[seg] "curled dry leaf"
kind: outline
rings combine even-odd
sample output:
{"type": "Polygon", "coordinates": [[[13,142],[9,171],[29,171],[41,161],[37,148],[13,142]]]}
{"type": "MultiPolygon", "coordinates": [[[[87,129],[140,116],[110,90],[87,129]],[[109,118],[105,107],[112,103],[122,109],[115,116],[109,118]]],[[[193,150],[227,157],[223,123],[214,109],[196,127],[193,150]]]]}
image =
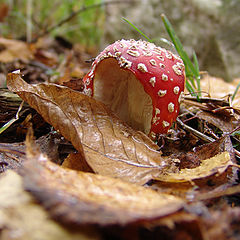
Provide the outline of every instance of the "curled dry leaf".
{"type": "Polygon", "coordinates": [[[70,141],[86,160],[92,169],[97,173],[104,175],[121,178],[127,181],[143,184],[164,171],[170,164],[171,159],[161,157],[161,153],[157,151],[159,147],[143,134],[133,130],[116,117],[105,105],[81,93],[77,92],[65,87],[52,84],[40,84],[32,85],[28,84],[17,74],[12,73],[8,75],[8,88],[16,93],[32,107],[38,111],[48,123],[50,123],[55,129],[60,131],[63,136],[70,141]]]}
{"type": "Polygon", "coordinates": [[[207,144],[201,146],[194,149],[194,151],[188,153],[194,160],[199,162],[198,166],[191,168],[184,167],[179,170],[179,172],[166,172],[155,180],[159,180],[158,185],[160,187],[172,187],[171,192],[175,188],[180,189],[182,182],[182,187],[187,189],[182,189],[179,191],[187,191],[192,188],[192,182],[202,187],[198,191],[210,190],[210,187],[215,188],[220,185],[227,183],[231,184],[235,181],[236,177],[236,172],[233,168],[236,163],[236,161],[233,147],[232,146],[230,138],[227,136],[219,139],[214,142],[207,144]],[[185,185],[190,182],[189,186],[185,185]]]}
{"type": "Polygon", "coordinates": [[[34,161],[33,157],[26,163],[22,172],[24,178],[25,188],[33,194],[49,211],[52,216],[63,223],[76,225],[83,224],[97,224],[101,225],[118,224],[123,225],[131,223],[159,218],[168,215],[177,211],[183,207],[183,201],[173,196],[165,194],[159,194],[150,189],[124,182],[119,179],[115,179],[104,176],[63,168],[49,161],[42,155],[37,154],[34,161]]]}
{"type": "Polygon", "coordinates": [[[177,173],[169,173],[165,175],[159,176],[158,180],[169,182],[176,182],[174,183],[180,182],[184,182],[191,181],[203,178],[205,178],[211,175],[221,174],[226,171],[228,167],[233,165],[233,163],[230,159],[230,156],[228,152],[223,152],[209,159],[204,160],[202,161],[200,166],[191,169],[187,168],[182,169],[177,173]]]}

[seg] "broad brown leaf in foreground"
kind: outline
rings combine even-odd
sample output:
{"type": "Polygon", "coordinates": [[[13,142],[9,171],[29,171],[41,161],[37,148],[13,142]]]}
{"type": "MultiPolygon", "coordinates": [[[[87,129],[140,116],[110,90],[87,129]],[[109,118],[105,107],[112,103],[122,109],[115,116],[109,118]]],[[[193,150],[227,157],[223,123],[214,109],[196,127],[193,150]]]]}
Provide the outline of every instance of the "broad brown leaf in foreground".
{"type": "Polygon", "coordinates": [[[28,136],[26,144],[27,146],[27,161],[25,162],[21,173],[24,179],[24,187],[29,191],[47,208],[52,216],[63,223],[78,225],[85,224],[96,224],[104,226],[114,224],[124,225],[137,222],[157,219],[176,212],[183,207],[184,201],[176,197],[165,194],[159,194],[153,190],[125,182],[121,180],[95,174],[67,169],[49,161],[46,156],[41,154],[28,136]]]}
{"type": "Polygon", "coordinates": [[[0,175],[0,240],[20,240],[33,239],[56,240],[62,239],[67,240],[96,240],[101,239],[94,228],[84,227],[78,227],[78,232],[71,232],[56,222],[49,218],[49,215],[45,209],[35,201],[34,197],[23,188],[23,178],[15,172],[10,170],[0,175]]]}
{"type": "Polygon", "coordinates": [[[161,153],[157,151],[158,146],[143,134],[135,131],[126,125],[120,120],[103,104],[88,96],[65,87],[53,84],[40,84],[32,85],[28,84],[17,74],[12,73],[8,75],[8,88],[15,92],[33,108],[37,110],[43,117],[48,122],[66,138],[70,141],[86,160],[92,169],[97,173],[108,176],[121,178],[127,181],[143,184],[155,176],[158,176],[166,167],[170,165],[170,159],[161,157],[161,153]]]}

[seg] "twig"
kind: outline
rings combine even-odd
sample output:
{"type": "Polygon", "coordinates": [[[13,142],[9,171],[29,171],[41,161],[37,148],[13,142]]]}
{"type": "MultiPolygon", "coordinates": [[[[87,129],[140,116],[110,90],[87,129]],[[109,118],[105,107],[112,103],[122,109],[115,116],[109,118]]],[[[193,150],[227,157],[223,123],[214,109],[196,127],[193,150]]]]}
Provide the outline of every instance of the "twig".
{"type": "MultiPolygon", "coordinates": [[[[182,128],[194,134],[194,135],[207,142],[213,142],[217,140],[215,139],[214,139],[202,133],[191,127],[187,125],[178,118],[176,119],[178,120],[176,120],[178,124],[180,124],[182,128]]],[[[234,148],[234,151],[237,156],[240,157],[240,152],[234,148]]],[[[225,137],[226,135],[230,136],[232,133],[233,132],[240,128],[240,127],[238,127],[231,132],[226,134],[225,137]]]]}
{"type": "Polygon", "coordinates": [[[25,151],[22,149],[18,149],[12,146],[13,147],[6,145],[8,144],[2,143],[0,143],[0,152],[5,154],[9,153],[7,154],[13,154],[19,156],[23,156],[25,155],[25,151]]]}
{"type": "Polygon", "coordinates": [[[111,1],[103,2],[95,4],[93,4],[89,6],[84,6],[77,10],[72,12],[70,15],[63,19],[59,22],[52,26],[51,26],[44,31],[43,33],[39,34],[36,38],[32,40],[32,42],[36,42],[38,38],[40,38],[48,34],[57,28],[68,22],[76,16],[81,13],[88,10],[104,6],[111,4],[119,4],[126,3],[131,4],[136,2],[138,1],[121,0],[117,0],[115,1],[111,1]]]}
{"type": "Polygon", "coordinates": [[[187,130],[195,135],[201,139],[208,142],[213,142],[216,140],[204,134],[189,126],[185,124],[178,118],[177,119],[177,123],[179,123],[182,127],[183,129],[187,130]]]}
{"type": "Polygon", "coordinates": [[[228,110],[226,109],[234,110],[234,108],[229,106],[227,106],[223,107],[217,108],[211,111],[214,113],[217,113],[221,111],[228,110]]]}
{"type": "MultiPolygon", "coordinates": [[[[226,101],[226,100],[214,98],[204,97],[200,97],[199,100],[200,103],[213,103],[224,107],[225,106],[229,106],[229,102],[226,101]]],[[[188,100],[196,102],[197,101],[195,97],[185,96],[184,95],[184,100],[188,100]]]]}
{"type": "Polygon", "coordinates": [[[32,7],[33,3],[32,0],[28,0],[27,3],[27,27],[26,32],[27,34],[26,39],[27,37],[27,41],[29,44],[32,40],[32,17],[31,19],[32,15],[32,7]]]}
{"type": "Polygon", "coordinates": [[[234,148],[235,153],[239,158],[240,156],[240,152],[234,148]]]}
{"type": "MultiPolygon", "coordinates": [[[[194,200],[197,201],[204,201],[212,199],[220,198],[220,197],[232,195],[240,193],[240,186],[238,185],[234,186],[230,186],[232,187],[226,186],[226,188],[225,189],[221,188],[223,187],[221,186],[220,190],[216,189],[212,191],[204,193],[202,193],[194,197],[194,200]]],[[[234,166],[239,168],[239,166],[238,165],[234,165],[234,166]]]]}

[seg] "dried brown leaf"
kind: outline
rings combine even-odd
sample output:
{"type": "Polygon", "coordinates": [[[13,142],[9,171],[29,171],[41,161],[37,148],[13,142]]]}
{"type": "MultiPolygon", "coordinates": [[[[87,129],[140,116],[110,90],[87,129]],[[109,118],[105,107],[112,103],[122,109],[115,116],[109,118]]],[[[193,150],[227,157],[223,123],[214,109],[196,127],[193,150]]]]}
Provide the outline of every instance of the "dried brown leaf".
{"type": "Polygon", "coordinates": [[[227,205],[220,207],[215,205],[213,209],[206,208],[206,206],[198,202],[199,203],[192,204],[187,207],[189,214],[198,215],[200,222],[200,226],[202,233],[202,239],[207,239],[230,240],[235,240],[239,239],[239,235],[240,213],[240,207],[234,207],[227,205]]]}
{"type": "Polygon", "coordinates": [[[185,168],[180,170],[179,173],[169,173],[165,175],[160,176],[158,179],[159,180],[167,182],[176,182],[174,183],[180,182],[195,181],[193,180],[201,179],[214,175],[219,175],[226,171],[229,167],[233,165],[233,163],[230,158],[230,154],[227,152],[223,152],[209,159],[204,160],[202,161],[200,166],[194,168],[188,169],[190,168],[185,168]]]}
{"type": "Polygon", "coordinates": [[[93,174],[93,170],[90,167],[85,160],[84,158],[83,160],[81,154],[77,153],[70,153],[67,158],[64,159],[64,161],[61,166],[67,168],[69,168],[75,170],[86,172],[92,172],[93,174]]]}
{"type": "MultiPolygon", "coordinates": [[[[201,87],[202,91],[204,91],[208,93],[211,97],[216,98],[223,98],[229,95],[229,94],[233,94],[236,88],[239,83],[239,79],[235,79],[234,81],[230,83],[223,80],[223,79],[212,77],[208,75],[202,79],[201,80],[201,87]]],[[[239,90],[233,102],[233,107],[240,109],[240,92],[239,90]]]]}
{"type": "Polygon", "coordinates": [[[225,185],[222,185],[212,191],[208,191],[208,192],[197,195],[194,200],[197,201],[210,200],[219,198],[225,196],[225,197],[227,196],[240,194],[240,185],[229,186],[225,185]]]}
{"type": "Polygon", "coordinates": [[[71,240],[83,239],[84,240],[96,240],[100,238],[93,228],[84,227],[84,228],[79,227],[77,232],[75,231],[71,232],[54,221],[50,219],[48,214],[42,206],[36,203],[34,198],[27,192],[23,188],[23,179],[16,173],[10,170],[0,176],[0,240],[16,240],[35,239],[56,240],[60,239],[71,240]]]}
{"type": "Polygon", "coordinates": [[[142,133],[134,131],[120,120],[103,104],[94,99],[65,87],[52,84],[40,84],[32,85],[28,84],[18,75],[13,73],[8,75],[8,86],[10,90],[15,92],[31,106],[37,110],[43,117],[48,122],[61,132],[64,137],[69,140],[82,155],[94,171],[103,175],[121,178],[127,181],[143,184],[154,177],[152,176],[158,176],[169,164],[170,159],[161,157],[161,153],[157,151],[159,147],[142,133]]]}
{"type": "Polygon", "coordinates": [[[240,207],[235,207],[227,206],[223,209],[218,209],[212,212],[211,213],[211,218],[206,221],[205,222],[209,239],[217,239],[219,240],[224,239],[222,240],[229,239],[235,240],[239,239],[239,234],[240,214],[240,207]]]}
{"type": "Polygon", "coordinates": [[[18,169],[20,166],[21,168],[22,163],[25,159],[25,147],[24,143],[0,143],[0,174],[8,169],[18,169]]]}
{"type": "Polygon", "coordinates": [[[239,124],[239,122],[233,117],[235,116],[230,116],[228,117],[222,114],[216,114],[209,112],[204,111],[200,111],[195,115],[199,118],[205,120],[208,124],[212,124],[212,125],[217,127],[218,128],[224,133],[228,133],[233,131],[239,124]]]}
{"type": "Polygon", "coordinates": [[[179,171],[167,171],[157,179],[152,186],[162,192],[170,193],[174,195],[183,197],[191,200],[201,198],[202,194],[206,194],[214,191],[218,192],[221,189],[225,189],[233,185],[237,177],[235,165],[236,161],[233,147],[232,146],[230,138],[227,136],[219,139],[214,142],[197,147],[192,151],[185,154],[185,158],[178,157],[180,161],[179,164],[179,171]],[[195,166],[190,168],[185,161],[191,162],[194,161],[195,166]]]}
{"type": "Polygon", "coordinates": [[[4,47],[5,48],[1,51],[0,52],[0,62],[7,63],[16,60],[20,59],[21,60],[26,61],[32,58],[33,57],[28,45],[25,42],[17,40],[8,39],[2,38],[0,36],[0,45],[4,47]]]}
{"type": "Polygon", "coordinates": [[[81,225],[82,224],[97,224],[102,226],[115,224],[124,225],[131,223],[142,221],[152,220],[160,218],[175,212],[182,208],[184,203],[181,199],[167,194],[159,194],[151,189],[125,182],[119,179],[112,178],[96,174],[77,171],[65,168],[49,161],[46,156],[39,152],[35,145],[31,143],[31,138],[28,137],[26,142],[27,150],[27,160],[22,171],[25,189],[29,191],[49,210],[53,217],[65,224],[81,225]]]}
{"type": "Polygon", "coordinates": [[[234,150],[232,145],[231,140],[229,136],[225,136],[218,139],[213,142],[196,147],[194,149],[191,154],[195,154],[200,160],[200,161],[208,159],[213,157],[220,153],[227,152],[230,154],[231,161],[234,163],[236,163],[235,155],[234,150]]]}

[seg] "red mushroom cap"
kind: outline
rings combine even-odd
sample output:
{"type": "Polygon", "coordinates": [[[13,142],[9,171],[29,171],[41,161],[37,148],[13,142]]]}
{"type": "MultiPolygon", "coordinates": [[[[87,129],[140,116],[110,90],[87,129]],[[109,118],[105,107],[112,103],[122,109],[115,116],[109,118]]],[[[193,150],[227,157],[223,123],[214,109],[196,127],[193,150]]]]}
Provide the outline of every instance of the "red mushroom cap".
{"type": "Polygon", "coordinates": [[[177,56],[164,48],[158,47],[155,44],[140,40],[139,41],[131,40],[120,40],[110,45],[106,48],[98,55],[93,63],[90,71],[83,79],[85,86],[85,93],[103,102],[111,108],[120,118],[124,120],[134,128],[144,132],[154,139],[157,133],[166,133],[176,119],[179,113],[180,98],[184,90],[185,78],[185,74],[183,61],[177,56]]]}

